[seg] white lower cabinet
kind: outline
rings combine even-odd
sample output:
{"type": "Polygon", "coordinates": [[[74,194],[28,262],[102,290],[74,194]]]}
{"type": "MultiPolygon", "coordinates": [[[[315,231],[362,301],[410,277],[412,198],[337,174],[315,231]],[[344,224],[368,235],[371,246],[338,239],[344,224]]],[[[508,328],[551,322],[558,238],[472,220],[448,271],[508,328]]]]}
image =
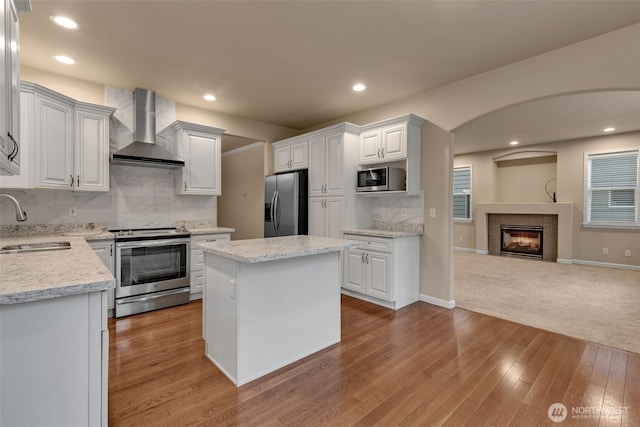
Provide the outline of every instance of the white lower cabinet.
{"type": "Polygon", "coordinates": [[[230,233],[218,233],[216,234],[209,234],[191,235],[191,246],[190,269],[190,284],[191,300],[201,298],[204,287],[204,254],[202,249],[195,248],[195,244],[198,243],[222,241],[230,241],[230,233]]]}
{"type": "Polygon", "coordinates": [[[391,238],[377,237],[349,234],[345,234],[344,238],[350,240],[366,241],[370,244],[366,248],[346,250],[344,256],[343,293],[391,308],[398,309],[419,300],[419,237],[415,236],[391,238]]]}
{"type": "Polygon", "coordinates": [[[0,425],[9,427],[36,426],[107,426],[108,334],[106,311],[106,290],[15,304],[0,305],[0,425]]]}
{"type": "MultiPolygon", "coordinates": [[[[115,276],[114,245],[114,240],[110,239],[105,240],[99,240],[87,242],[109,270],[115,276]]],[[[107,307],[110,311],[114,309],[114,296],[115,290],[110,288],[107,292],[107,307]]]]}

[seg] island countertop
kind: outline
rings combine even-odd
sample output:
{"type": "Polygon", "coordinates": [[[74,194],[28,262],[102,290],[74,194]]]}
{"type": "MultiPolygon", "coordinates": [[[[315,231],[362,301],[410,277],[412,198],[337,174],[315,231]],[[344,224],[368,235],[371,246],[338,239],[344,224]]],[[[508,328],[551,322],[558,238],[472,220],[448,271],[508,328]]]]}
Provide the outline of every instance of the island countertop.
{"type": "Polygon", "coordinates": [[[70,249],[22,253],[14,253],[0,254],[0,304],[13,304],[71,295],[100,291],[115,288],[115,279],[83,237],[52,235],[33,236],[5,237],[0,238],[0,246],[20,244],[57,242],[66,241],[70,242],[70,249]]]}
{"type": "Polygon", "coordinates": [[[206,252],[237,261],[247,263],[254,263],[271,261],[340,251],[352,248],[366,247],[366,242],[301,235],[289,236],[219,242],[198,243],[194,245],[206,252]]]}

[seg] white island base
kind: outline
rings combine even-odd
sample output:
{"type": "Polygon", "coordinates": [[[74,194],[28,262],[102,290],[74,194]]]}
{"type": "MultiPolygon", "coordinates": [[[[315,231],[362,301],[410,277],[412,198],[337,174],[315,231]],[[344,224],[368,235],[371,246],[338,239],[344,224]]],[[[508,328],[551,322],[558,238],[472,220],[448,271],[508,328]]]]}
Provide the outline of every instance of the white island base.
{"type": "Polygon", "coordinates": [[[340,274],[339,251],[263,262],[247,263],[207,253],[205,259],[205,284],[203,314],[205,349],[206,355],[236,386],[240,386],[340,341],[340,274]]]}

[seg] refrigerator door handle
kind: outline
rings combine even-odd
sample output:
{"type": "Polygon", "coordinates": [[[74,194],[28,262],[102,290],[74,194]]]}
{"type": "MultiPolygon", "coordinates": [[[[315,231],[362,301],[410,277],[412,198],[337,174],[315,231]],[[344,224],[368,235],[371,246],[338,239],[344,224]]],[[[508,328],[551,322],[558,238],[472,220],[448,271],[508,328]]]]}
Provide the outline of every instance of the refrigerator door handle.
{"type": "Polygon", "coordinates": [[[273,194],[271,202],[270,213],[270,217],[274,232],[275,234],[277,231],[275,220],[275,205],[276,201],[277,189],[273,194]]]}
{"type": "Polygon", "coordinates": [[[274,223],[274,230],[277,236],[279,225],[278,210],[279,202],[280,204],[279,196],[279,192],[277,189],[275,192],[275,201],[273,205],[274,207],[274,219],[273,217],[274,223]]]}

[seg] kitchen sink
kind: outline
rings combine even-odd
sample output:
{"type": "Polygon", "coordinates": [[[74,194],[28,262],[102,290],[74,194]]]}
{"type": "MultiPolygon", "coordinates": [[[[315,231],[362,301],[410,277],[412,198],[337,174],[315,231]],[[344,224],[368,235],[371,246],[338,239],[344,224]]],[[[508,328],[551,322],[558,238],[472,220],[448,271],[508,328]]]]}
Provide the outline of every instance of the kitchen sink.
{"type": "Polygon", "coordinates": [[[7,254],[22,253],[42,251],[63,250],[72,248],[70,242],[66,241],[59,242],[35,243],[23,244],[7,245],[0,247],[0,254],[7,254]]]}

